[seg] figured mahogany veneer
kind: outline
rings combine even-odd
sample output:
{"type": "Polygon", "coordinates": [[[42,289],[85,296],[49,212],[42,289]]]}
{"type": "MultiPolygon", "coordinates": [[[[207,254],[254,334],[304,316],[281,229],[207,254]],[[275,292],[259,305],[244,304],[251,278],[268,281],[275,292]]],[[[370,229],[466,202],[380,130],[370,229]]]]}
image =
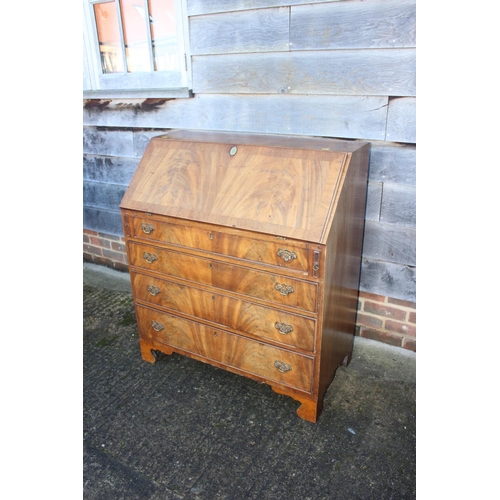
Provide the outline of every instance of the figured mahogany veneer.
{"type": "Polygon", "coordinates": [[[367,184],[369,144],[364,142],[302,137],[261,135],[176,130],[151,140],[120,205],[143,360],[155,362],[155,350],[168,354],[176,352],[270,385],[278,393],[292,397],[301,403],[297,413],[302,418],[315,423],[322,408],[323,398],[338,366],[350,362],[355,325],[367,184]]]}

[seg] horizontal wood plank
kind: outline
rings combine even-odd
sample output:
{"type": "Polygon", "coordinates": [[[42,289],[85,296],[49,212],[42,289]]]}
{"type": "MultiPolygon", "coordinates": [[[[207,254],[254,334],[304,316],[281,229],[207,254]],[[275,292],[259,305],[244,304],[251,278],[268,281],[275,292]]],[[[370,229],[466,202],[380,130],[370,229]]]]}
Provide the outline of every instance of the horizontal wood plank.
{"type": "Polygon", "coordinates": [[[362,50],[319,51],[269,53],[234,55],[194,56],[192,61],[193,73],[193,92],[198,93],[289,94],[319,94],[389,96],[415,96],[415,49],[368,49],[362,50]]]}
{"type": "Polygon", "coordinates": [[[167,101],[150,112],[139,112],[134,104],[127,105],[118,101],[106,108],[101,109],[89,108],[84,109],[84,122],[86,126],[161,128],[178,128],[243,132],[304,135],[347,138],[359,138],[373,140],[382,140],[385,134],[387,97],[329,96],[294,96],[288,95],[274,96],[198,95],[191,99],[167,101]]]}
{"type": "Polygon", "coordinates": [[[288,50],[289,44],[289,8],[274,8],[272,9],[261,9],[252,11],[234,12],[217,15],[199,16],[191,18],[189,24],[191,55],[208,54],[255,52],[288,50]]]}
{"type": "MultiPolygon", "coordinates": [[[[134,150],[133,131],[128,131],[102,130],[97,130],[93,128],[84,127],[83,132],[83,153],[127,157],[134,157],[134,150]]],[[[99,110],[94,108],[90,108],[94,113],[99,114],[99,110]]]]}
{"type": "Polygon", "coordinates": [[[83,160],[83,179],[86,180],[98,182],[128,185],[139,163],[139,159],[105,156],[84,155],[83,160]]]}
{"type": "Polygon", "coordinates": [[[384,183],[382,202],[380,216],[380,221],[401,226],[416,227],[416,187],[402,184],[398,184],[384,183]]]}
{"type": "Polygon", "coordinates": [[[370,168],[369,175],[370,181],[387,182],[412,185],[416,185],[416,148],[414,144],[395,144],[380,142],[372,142],[370,158],[370,168]]]}
{"type": "Polygon", "coordinates": [[[416,143],[416,98],[407,97],[405,98],[390,99],[387,122],[387,127],[386,140],[394,142],[416,143]]]}
{"type": "Polygon", "coordinates": [[[416,262],[416,233],[415,228],[403,227],[367,220],[365,226],[363,254],[364,257],[405,265],[415,266],[416,262]]]}
{"type": "Polygon", "coordinates": [[[380,211],[381,205],[383,184],[376,182],[369,182],[368,184],[367,197],[365,219],[379,221],[380,217],[380,211]]]}
{"type": "Polygon", "coordinates": [[[409,301],[416,302],[416,267],[408,266],[367,258],[362,259],[360,286],[360,290],[371,293],[409,301]]]}
{"type": "MultiPolygon", "coordinates": [[[[188,16],[192,16],[206,14],[220,13],[224,12],[266,8],[295,5],[305,3],[310,4],[322,2],[326,0],[307,0],[307,3],[303,0],[225,0],[222,2],[219,0],[187,0],[187,10],[188,16]]],[[[336,1],[345,1],[343,0],[333,0],[336,1]]]]}
{"type": "Polygon", "coordinates": [[[331,49],[408,47],[416,47],[416,7],[415,0],[365,0],[363,1],[350,1],[294,6],[291,11],[290,41],[292,50],[331,49]]]}
{"type": "Polygon", "coordinates": [[[87,229],[111,235],[119,236],[123,236],[123,230],[121,216],[120,212],[103,208],[83,206],[83,227],[87,229]]]}
{"type": "Polygon", "coordinates": [[[125,185],[113,184],[88,181],[84,181],[83,186],[83,200],[84,206],[92,206],[100,208],[115,210],[119,210],[119,205],[125,193],[127,186],[125,185]]]}

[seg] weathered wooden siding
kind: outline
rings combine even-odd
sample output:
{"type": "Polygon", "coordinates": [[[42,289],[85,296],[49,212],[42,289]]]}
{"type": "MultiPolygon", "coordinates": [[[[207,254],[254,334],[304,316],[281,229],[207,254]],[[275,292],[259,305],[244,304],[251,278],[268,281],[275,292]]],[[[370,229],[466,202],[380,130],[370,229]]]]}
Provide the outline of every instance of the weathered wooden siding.
{"type": "Polygon", "coordinates": [[[150,137],[170,128],[179,128],[336,137],[368,140],[372,143],[361,286],[363,291],[414,301],[416,268],[415,147],[416,104],[415,67],[416,41],[415,0],[339,0],[335,1],[273,0],[188,0],[190,49],[193,72],[193,99],[110,100],[84,102],[84,227],[115,235],[122,235],[118,205],[150,137]]]}

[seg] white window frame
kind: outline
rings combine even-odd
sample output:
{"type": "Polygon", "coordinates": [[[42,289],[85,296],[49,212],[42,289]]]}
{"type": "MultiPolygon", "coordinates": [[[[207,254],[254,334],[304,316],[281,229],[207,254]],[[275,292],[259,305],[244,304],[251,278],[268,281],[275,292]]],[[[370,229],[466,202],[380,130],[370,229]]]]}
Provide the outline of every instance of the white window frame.
{"type": "Polygon", "coordinates": [[[171,71],[131,73],[106,74],[102,72],[97,34],[93,11],[93,5],[101,0],[83,0],[83,98],[87,98],[158,97],[191,97],[192,82],[191,75],[191,60],[188,50],[188,24],[186,0],[175,0],[178,42],[179,71],[171,71]]]}

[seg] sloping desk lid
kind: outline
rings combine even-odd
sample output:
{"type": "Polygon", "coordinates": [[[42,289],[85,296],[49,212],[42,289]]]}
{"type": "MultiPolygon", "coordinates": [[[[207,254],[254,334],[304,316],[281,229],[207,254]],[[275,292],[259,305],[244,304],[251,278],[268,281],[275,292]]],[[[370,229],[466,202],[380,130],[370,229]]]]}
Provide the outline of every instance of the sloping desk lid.
{"type": "Polygon", "coordinates": [[[121,203],[121,208],[154,213],[179,218],[321,243],[325,241],[341,183],[347,167],[350,154],[357,146],[351,142],[329,139],[192,131],[174,131],[155,138],[150,141],[121,203]]]}

